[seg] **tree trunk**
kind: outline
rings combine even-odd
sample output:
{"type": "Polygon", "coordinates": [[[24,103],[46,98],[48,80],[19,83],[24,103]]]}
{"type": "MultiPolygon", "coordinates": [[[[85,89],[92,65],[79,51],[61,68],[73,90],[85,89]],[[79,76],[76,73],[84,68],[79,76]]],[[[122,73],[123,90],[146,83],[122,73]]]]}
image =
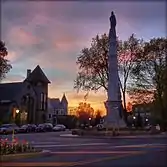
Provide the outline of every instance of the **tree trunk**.
{"type": "Polygon", "coordinates": [[[122,91],[123,95],[123,108],[124,106],[123,114],[124,120],[127,125],[127,113],[126,102],[125,91],[122,91]]]}

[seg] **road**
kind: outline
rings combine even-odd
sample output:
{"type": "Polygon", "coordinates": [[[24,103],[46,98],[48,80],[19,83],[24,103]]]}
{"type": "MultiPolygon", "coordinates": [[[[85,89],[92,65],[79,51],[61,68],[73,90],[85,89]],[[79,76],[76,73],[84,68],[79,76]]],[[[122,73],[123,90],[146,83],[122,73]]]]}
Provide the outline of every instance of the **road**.
{"type": "Polygon", "coordinates": [[[12,162],[4,162],[1,166],[17,166],[15,167],[24,166],[60,166],[64,166],[99,167],[108,167],[115,166],[113,167],[129,166],[127,167],[136,166],[143,166],[141,167],[150,166],[167,166],[166,153],[167,155],[167,139],[165,136],[155,137],[141,137],[137,136],[132,138],[128,137],[105,139],[96,139],[76,137],[61,137],[60,134],[70,132],[52,132],[48,133],[44,133],[24,134],[18,134],[17,137],[21,140],[23,139],[29,141],[38,149],[48,150],[51,152],[47,156],[41,157],[33,157],[25,159],[19,159],[12,162]]]}

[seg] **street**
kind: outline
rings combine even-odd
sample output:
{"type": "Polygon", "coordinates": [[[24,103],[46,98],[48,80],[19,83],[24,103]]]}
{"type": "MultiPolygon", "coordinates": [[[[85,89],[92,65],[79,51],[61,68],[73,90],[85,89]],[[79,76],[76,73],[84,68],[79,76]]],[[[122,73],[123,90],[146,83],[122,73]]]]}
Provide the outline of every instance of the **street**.
{"type": "MultiPolygon", "coordinates": [[[[71,132],[50,132],[46,133],[19,134],[15,135],[20,139],[24,139],[32,143],[35,148],[40,149],[51,152],[47,155],[42,157],[33,157],[25,159],[19,159],[12,162],[6,162],[2,163],[2,166],[49,166],[76,166],[89,167],[87,166],[96,167],[100,167],[104,166],[106,167],[115,166],[113,167],[127,166],[131,167],[132,166],[166,166],[167,164],[166,156],[167,150],[167,144],[165,136],[159,137],[138,137],[140,136],[132,137],[125,137],[105,139],[106,138],[97,139],[93,138],[77,137],[62,137],[59,135],[69,133],[71,132]]],[[[11,137],[11,135],[8,136],[11,137]]]]}

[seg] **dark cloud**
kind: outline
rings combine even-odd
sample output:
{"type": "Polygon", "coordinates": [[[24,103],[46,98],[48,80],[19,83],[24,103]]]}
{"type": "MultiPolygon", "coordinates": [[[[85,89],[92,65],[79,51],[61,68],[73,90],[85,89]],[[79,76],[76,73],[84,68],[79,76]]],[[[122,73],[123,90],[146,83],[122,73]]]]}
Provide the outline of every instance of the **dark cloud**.
{"type": "Polygon", "coordinates": [[[62,2],[61,8],[61,12],[53,9],[56,9],[56,2],[49,5],[49,2],[48,4],[48,8],[51,9],[50,12],[50,16],[55,17],[57,20],[57,15],[58,13],[62,15],[61,19],[65,19],[68,22],[74,21],[76,24],[77,20],[79,24],[85,23],[88,21],[93,21],[95,22],[104,20],[108,18],[110,14],[111,10],[114,10],[118,16],[119,17],[129,18],[128,19],[128,20],[132,20],[136,22],[139,21],[144,21],[142,22],[153,20],[157,20],[165,19],[165,12],[166,14],[165,7],[165,1],[159,1],[152,2],[154,1],[142,2],[144,1],[139,2],[125,1],[127,2],[120,1],[122,2],[94,2],[81,2],[77,1],[79,2],[72,2],[70,3],[62,2]]]}
{"type": "Polygon", "coordinates": [[[56,20],[62,21],[63,20],[70,24],[74,22],[75,22],[76,25],[77,23],[81,24],[90,20],[99,21],[103,20],[109,16],[112,9],[113,10],[121,17],[122,16],[131,20],[137,21],[142,20],[142,21],[159,20],[164,19],[165,15],[165,10],[166,4],[165,6],[165,1],[152,1],[142,2],[144,1],[138,2],[127,1],[125,2],[121,1],[115,2],[79,2],[65,2],[67,1],[59,2],[47,2],[47,3],[42,1],[40,2],[35,2],[29,1],[21,3],[20,1],[16,3],[17,2],[13,2],[9,2],[2,5],[2,15],[5,19],[10,21],[14,20],[18,21],[16,20],[28,21],[24,19],[22,19],[27,17],[28,20],[32,19],[34,16],[35,12],[40,14],[44,13],[48,15],[49,16],[51,16],[56,20]]]}

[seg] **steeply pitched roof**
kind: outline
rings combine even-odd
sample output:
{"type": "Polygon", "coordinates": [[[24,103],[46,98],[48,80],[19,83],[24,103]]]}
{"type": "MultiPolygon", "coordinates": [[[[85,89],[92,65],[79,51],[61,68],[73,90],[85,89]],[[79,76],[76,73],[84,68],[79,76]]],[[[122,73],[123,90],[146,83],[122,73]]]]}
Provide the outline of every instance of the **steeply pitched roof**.
{"type": "Polygon", "coordinates": [[[16,82],[12,83],[1,83],[0,86],[0,101],[6,101],[10,100],[8,101],[12,100],[10,101],[14,100],[14,99],[24,86],[24,83],[22,82],[16,82]]]}
{"type": "Polygon", "coordinates": [[[68,103],[67,99],[65,95],[65,94],[64,92],[61,102],[64,103],[68,103]]]}
{"type": "Polygon", "coordinates": [[[38,82],[38,81],[46,83],[50,83],[50,82],[42,70],[38,64],[37,67],[32,71],[28,77],[28,78],[25,79],[25,81],[32,82],[38,82]]]}

